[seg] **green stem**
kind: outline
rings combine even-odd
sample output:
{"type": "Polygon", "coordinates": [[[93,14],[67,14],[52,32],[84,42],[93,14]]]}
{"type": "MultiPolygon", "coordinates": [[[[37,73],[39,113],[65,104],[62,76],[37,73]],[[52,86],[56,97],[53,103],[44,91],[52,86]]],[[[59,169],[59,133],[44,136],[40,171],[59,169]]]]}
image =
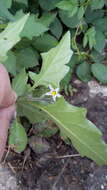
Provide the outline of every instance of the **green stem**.
{"type": "Polygon", "coordinates": [[[81,20],[76,30],[75,34],[73,38],[73,42],[76,48],[77,53],[80,57],[81,55],[81,53],[77,45],[76,38],[78,34],[79,28],[80,28],[81,20]]]}
{"type": "Polygon", "coordinates": [[[86,6],[86,8],[89,4],[91,0],[87,0],[86,2],[80,4],[80,6],[86,6]]]}

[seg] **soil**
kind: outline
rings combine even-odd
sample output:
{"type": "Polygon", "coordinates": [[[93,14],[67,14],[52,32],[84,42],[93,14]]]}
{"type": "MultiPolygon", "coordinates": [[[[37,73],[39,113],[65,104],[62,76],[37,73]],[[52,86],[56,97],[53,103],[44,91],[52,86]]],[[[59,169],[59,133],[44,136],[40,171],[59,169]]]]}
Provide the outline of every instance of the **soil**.
{"type": "MultiPolygon", "coordinates": [[[[49,138],[45,139],[47,143],[48,149],[46,149],[46,152],[40,153],[34,152],[29,146],[23,154],[17,154],[10,151],[6,158],[6,161],[12,171],[17,178],[18,185],[20,190],[107,190],[107,166],[100,167],[96,165],[93,161],[85,157],[83,158],[81,157],[72,145],[65,144],[63,140],[57,134],[49,138]]],[[[87,114],[87,118],[93,122],[103,133],[104,140],[107,142],[107,115],[106,117],[107,109],[107,97],[106,86],[101,86],[95,81],[87,84],[80,81],[74,78],[73,84],[73,88],[77,89],[77,91],[73,93],[73,96],[65,97],[71,104],[82,107],[86,107],[88,111],[87,114]]]]}

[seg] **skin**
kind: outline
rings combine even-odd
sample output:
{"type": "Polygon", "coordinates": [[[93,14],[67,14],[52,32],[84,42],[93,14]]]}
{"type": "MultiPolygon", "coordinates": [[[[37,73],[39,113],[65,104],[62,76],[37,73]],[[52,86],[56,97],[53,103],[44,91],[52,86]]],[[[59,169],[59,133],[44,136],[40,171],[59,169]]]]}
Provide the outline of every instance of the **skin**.
{"type": "Polygon", "coordinates": [[[0,162],[2,158],[5,150],[6,140],[7,142],[8,131],[11,119],[13,116],[15,112],[15,104],[17,97],[16,93],[12,90],[9,77],[8,73],[5,68],[1,63],[0,66],[0,162]]]}

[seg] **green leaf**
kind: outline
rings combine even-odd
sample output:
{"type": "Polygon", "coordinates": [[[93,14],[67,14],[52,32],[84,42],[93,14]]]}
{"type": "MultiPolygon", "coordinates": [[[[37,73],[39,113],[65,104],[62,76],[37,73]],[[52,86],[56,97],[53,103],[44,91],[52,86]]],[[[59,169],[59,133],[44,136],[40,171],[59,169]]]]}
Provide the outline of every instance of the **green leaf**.
{"type": "Polygon", "coordinates": [[[58,43],[57,39],[53,36],[47,33],[44,33],[43,35],[37,38],[35,38],[32,40],[32,44],[34,48],[35,48],[39,51],[41,52],[45,52],[54,47],[58,44],[58,43]]]}
{"type": "Polygon", "coordinates": [[[29,46],[28,48],[21,49],[21,50],[15,53],[16,57],[17,64],[17,68],[19,71],[23,68],[27,68],[25,69],[39,65],[38,64],[38,59],[34,50],[29,46]]]}
{"type": "Polygon", "coordinates": [[[8,57],[7,58],[5,62],[3,62],[3,66],[4,64],[8,72],[12,74],[14,77],[16,74],[16,59],[15,54],[11,51],[10,50],[7,54],[8,57]]]}
{"type": "Polygon", "coordinates": [[[21,49],[28,48],[30,45],[31,47],[31,40],[30,40],[26,38],[22,38],[21,41],[20,41],[16,44],[14,48],[15,50],[16,53],[19,49],[20,52],[21,49]]]}
{"type": "Polygon", "coordinates": [[[78,14],[76,14],[72,17],[69,17],[69,14],[65,11],[59,11],[59,16],[62,22],[68,27],[72,28],[76,28],[80,22],[80,18],[78,18],[78,14]]]}
{"type": "MultiPolygon", "coordinates": [[[[22,37],[26,37],[30,39],[31,41],[33,37],[36,37],[40,35],[49,29],[44,25],[38,21],[36,19],[35,15],[33,14],[31,15],[30,15],[22,31],[20,36],[22,37]]],[[[23,10],[19,11],[18,11],[15,16],[17,18],[19,18],[23,15],[25,14],[21,11],[23,10]]]]}
{"type": "Polygon", "coordinates": [[[85,11],[84,6],[80,6],[82,7],[79,7],[78,12],[78,18],[81,19],[84,15],[85,11]]]}
{"type": "Polygon", "coordinates": [[[83,39],[83,47],[86,47],[88,43],[88,35],[87,37],[86,32],[83,39]]]}
{"type": "Polygon", "coordinates": [[[29,145],[33,151],[37,154],[42,154],[49,151],[50,147],[49,143],[47,142],[45,138],[43,138],[35,136],[31,136],[29,139],[29,145]]]}
{"type": "Polygon", "coordinates": [[[43,121],[47,120],[47,116],[44,112],[37,108],[32,107],[32,105],[30,105],[30,106],[25,103],[24,102],[24,101],[20,103],[20,101],[18,101],[17,106],[17,111],[19,115],[19,116],[23,116],[27,117],[32,124],[39,123],[43,121]]]}
{"type": "Polygon", "coordinates": [[[93,23],[96,29],[96,32],[98,30],[103,32],[107,32],[107,26],[106,25],[107,21],[107,17],[103,17],[105,18],[96,19],[93,23]]]}
{"type": "Polygon", "coordinates": [[[14,17],[8,10],[8,8],[10,8],[12,2],[8,0],[0,0],[0,16],[11,21],[14,21],[14,17]],[[6,3],[6,1],[7,1],[7,2],[6,3]]]}
{"type": "Polygon", "coordinates": [[[98,9],[102,9],[104,5],[105,1],[106,0],[92,0],[90,1],[91,9],[95,10],[98,9]]]}
{"type": "Polygon", "coordinates": [[[39,3],[42,9],[48,11],[49,11],[55,8],[56,3],[60,1],[61,0],[50,0],[52,1],[48,0],[39,0],[39,3]]]}
{"type": "Polygon", "coordinates": [[[72,69],[76,68],[75,67],[75,65],[77,65],[80,61],[78,55],[74,54],[73,54],[68,64],[67,65],[72,69]]]}
{"type": "Polygon", "coordinates": [[[39,133],[39,137],[40,136],[48,138],[54,135],[58,132],[58,128],[56,127],[57,128],[53,127],[54,128],[50,127],[51,128],[48,127],[44,129],[39,133]]]}
{"type": "Polygon", "coordinates": [[[95,63],[101,63],[104,59],[105,55],[101,55],[103,54],[98,52],[99,51],[93,50],[90,55],[91,55],[92,59],[95,63]]]}
{"type": "Polygon", "coordinates": [[[43,85],[48,86],[50,84],[54,87],[58,87],[60,82],[64,77],[69,70],[69,68],[64,64],[67,64],[69,61],[71,57],[73,52],[71,51],[70,46],[70,32],[67,32],[62,39],[58,45],[54,48],[53,48],[46,53],[42,53],[43,63],[40,73],[38,75],[33,73],[34,72],[29,72],[31,79],[35,81],[33,88],[38,86],[43,85]]]}
{"type": "Polygon", "coordinates": [[[2,0],[4,3],[6,8],[10,8],[12,4],[12,0],[2,0]]]}
{"type": "Polygon", "coordinates": [[[95,37],[96,33],[96,31],[94,27],[90,27],[92,28],[89,28],[86,34],[88,36],[89,44],[90,49],[92,49],[92,48],[96,43],[95,37]]]}
{"type": "Polygon", "coordinates": [[[88,29],[84,36],[83,43],[83,47],[86,47],[87,43],[89,43],[89,46],[91,50],[92,48],[96,43],[95,37],[96,33],[96,31],[94,27],[92,27],[88,29]]]}
{"type": "Polygon", "coordinates": [[[24,10],[22,11],[27,12],[28,9],[26,8],[30,8],[28,6],[28,0],[13,0],[12,3],[12,8],[11,9],[14,14],[18,11],[20,10],[24,10]]]}
{"type": "Polygon", "coordinates": [[[49,27],[50,24],[55,20],[56,14],[57,13],[52,13],[46,12],[44,13],[43,13],[41,17],[38,19],[37,20],[42,24],[47,27],[49,27]]]}
{"type": "Polygon", "coordinates": [[[12,124],[12,125],[9,132],[9,142],[8,142],[10,146],[15,152],[20,153],[26,148],[27,142],[27,136],[25,130],[22,125],[15,120],[12,124]]]}
{"type": "Polygon", "coordinates": [[[26,15],[20,19],[12,23],[10,23],[4,31],[0,33],[0,61],[2,61],[6,60],[7,57],[6,56],[7,52],[19,41],[20,41],[20,36],[19,36],[23,28],[25,23],[27,20],[29,15],[28,14],[26,15]]]}
{"type": "Polygon", "coordinates": [[[96,33],[95,38],[96,44],[94,46],[95,50],[99,51],[97,52],[102,52],[102,51],[104,48],[106,43],[106,39],[104,35],[101,31],[97,30],[96,33]]]}
{"type": "Polygon", "coordinates": [[[71,69],[69,69],[69,71],[61,81],[60,83],[60,87],[61,91],[64,90],[65,94],[68,95],[69,95],[70,91],[70,87],[68,86],[70,86],[70,82],[72,75],[73,70],[71,69]]]}
{"type": "Polygon", "coordinates": [[[68,12],[68,13],[70,17],[74,16],[77,12],[78,8],[78,1],[77,0],[73,1],[75,0],[71,0],[65,1],[67,0],[63,0],[56,4],[56,8],[57,6],[58,8],[68,12]]]}
{"type": "Polygon", "coordinates": [[[90,7],[88,7],[85,12],[85,17],[86,23],[93,23],[93,21],[101,19],[104,15],[104,10],[103,9],[99,10],[97,10],[93,11],[90,7]]]}
{"type": "Polygon", "coordinates": [[[27,6],[28,6],[28,0],[12,0],[18,3],[23,4],[27,6]]]}
{"type": "Polygon", "coordinates": [[[80,80],[84,81],[82,82],[87,82],[91,80],[92,76],[91,75],[91,69],[89,64],[85,62],[80,64],[79,65],[77,68],[76,73],[80,80]]]}
{"type": "Polygon", "coordinates": [[[18,74],[16,76],[13,80],[12,83],[13,90],[15,91],[18,96],[19,96],[23,95],[26,89],[27,79],[28,81],[28,76],[25,71],[25,69],[21,70],[22,71],[18,74]]]}
{"type": "Polygon", "coordinates": [[[25,25],[22,32],[21,33],[21,37],[26,37],[30,39],[32,39],[32,37],[35,37],[40,35],[49,29],[42,24],[38,22],[36,22],[34,15],[31,15],[25,25]]]}
{"type": "Polygon", "coordinates": [[[93,74],[96,78],[98,80],[102,83],[105,84],[107,84],[107,66],[102,64],[98,64],[96,63],[92,65],[91,68],[93,74]]]}
{"type": "Polygon", "coordinates": [[[39,86],[41,87],[35,88],[33,91],[33,95],[32,93],[33,97],[38,97],[38,98],[42,96],[44,94],[46,94],[49,89],[50,88],[48,88],[44,86],[39,86]]]}
{"type": "Polygon", "coordinates": [[[56,17],[54,21],[50,26],[50,30],[53,35],[58,39],[61,37],[63,31],[63,27],[59,19],[57,18],[56,17]]]}
{"type": "Polygon", "coordinates": [[[81,0],[81,3],[85,3],[86,0],[81,0]]]}
{"type": "Polygon", "coordinates": [[[71,86],[70,81],[71,81],[73,72],[76,64],[78,64],[79,60],[78,61],[78,56],[75,54],[73,54],[68,64],[66,65],[69,66],[70,70],[69,68],[69,71],[62,80],[61,79],[60,86],[61,90],[65,90],[63,91],[67,94],[65,95],[69,95],[70,89],[70,84],[71,86]]]}
{"type": "Polygon", "coordinates": [[[98,164],[100,165],[107,164],[107,146],[102,139],[102,135],[100,131],[96,128],[94,124],[85,118],[86,116],[86,109],[82,108],[78,108],[69,104],[69,103],[65,101],[63,97],[62,98],[58,98],[58,99],[54,104],[50,104],[46,106],[43,105],[36,102],[28,102],[30,101],[26,99],[25,102],[27,105],[31,105],[35,108],[37,107],[46,113],[59,127],[63,136],[67,138],[68,137],[72,142],[75,148],[80,152],[81,156],[86,156],[92,159],[98,164]]]}

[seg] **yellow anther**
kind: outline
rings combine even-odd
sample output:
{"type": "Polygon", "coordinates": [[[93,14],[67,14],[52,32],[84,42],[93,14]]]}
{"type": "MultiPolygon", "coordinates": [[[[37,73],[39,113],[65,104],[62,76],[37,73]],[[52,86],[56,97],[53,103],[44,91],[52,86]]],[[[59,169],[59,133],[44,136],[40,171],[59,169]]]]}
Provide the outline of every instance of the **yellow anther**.
{"type": "Polygon", "coordinates": [[[52,91],[51,93],[54,97],[57,93],[56,91],[52,91]]]}

